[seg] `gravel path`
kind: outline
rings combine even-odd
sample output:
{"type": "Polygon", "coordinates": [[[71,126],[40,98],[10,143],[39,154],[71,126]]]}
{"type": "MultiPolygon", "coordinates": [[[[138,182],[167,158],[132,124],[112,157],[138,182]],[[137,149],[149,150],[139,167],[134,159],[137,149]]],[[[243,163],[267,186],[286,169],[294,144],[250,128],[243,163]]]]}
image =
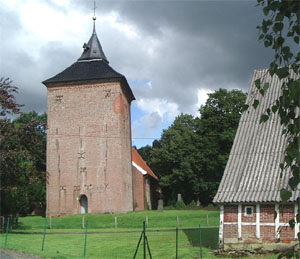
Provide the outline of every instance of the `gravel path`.
{"type": "Polygon", "coordinates": [[[41,257],[30,255],[15,251],[6,249],[0,249],[0,258],[3,259],[18,259],[22,258],[33,259],[37,259],[41,258],[41,257]]]}

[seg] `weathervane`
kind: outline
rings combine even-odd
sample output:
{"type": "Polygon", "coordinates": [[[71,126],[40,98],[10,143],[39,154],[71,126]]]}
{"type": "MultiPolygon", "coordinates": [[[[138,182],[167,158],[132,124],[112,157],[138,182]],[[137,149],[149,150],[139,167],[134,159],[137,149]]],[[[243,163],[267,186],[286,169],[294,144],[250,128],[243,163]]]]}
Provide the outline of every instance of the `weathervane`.
{"type": "Polygon", "coordinates": [[[96,9],[96,1],[94,1],[94,9],[93,7],[94,12],[94,16],[92,17],[94,25],[93,23],[93,30],[95,33],[95,25],[96,15],[95,16],[96,9]]]}

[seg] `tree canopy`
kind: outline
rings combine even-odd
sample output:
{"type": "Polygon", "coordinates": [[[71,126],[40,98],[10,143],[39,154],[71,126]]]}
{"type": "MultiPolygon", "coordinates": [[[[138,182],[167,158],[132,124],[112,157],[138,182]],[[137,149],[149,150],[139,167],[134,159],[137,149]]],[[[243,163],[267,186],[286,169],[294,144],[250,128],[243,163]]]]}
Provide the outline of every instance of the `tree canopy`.
{"type": "Polygon", "coordinates": [[[45,187],[46,155],[46,122],[47,118],[46,114],[39,115],[35,112],[23,113],[17,118],[13,120],[6,115],[16,114],[20,113],[19,109],[21,106],[16,103],[14,94],[17,93],[17,87],[13,86],[9,79],[5,79],[0,82],[1,103],[0,136],[0,180],[1,184],[0,188],[1,202],[1,215],[15,214],[25,214],[29,213],[36,207],[45,207],[45,187]]]}
{"type": "Polygon", "coordinates": [[[152,148],[149,146],[139,148],[145,161],[149,160],[149,165],[160,178],[159,183],[162,189],[166,204],[173,204],[176,202],[177,194],[181,193],[185,203],[189,203],[193,200],[199,200],[202,204],[206,205],[211,202],[216,192],[224,170],[242,111],[246,96],[245,94],[238,90],[228,91],[224,89],[220,89],[209,95],[205,105],[201,106],[200,110],[200,116],[195,118],[191,115],[183,114],[179,115],[168,129],[163,131],[160,140],[153,143],[152,148]]]}

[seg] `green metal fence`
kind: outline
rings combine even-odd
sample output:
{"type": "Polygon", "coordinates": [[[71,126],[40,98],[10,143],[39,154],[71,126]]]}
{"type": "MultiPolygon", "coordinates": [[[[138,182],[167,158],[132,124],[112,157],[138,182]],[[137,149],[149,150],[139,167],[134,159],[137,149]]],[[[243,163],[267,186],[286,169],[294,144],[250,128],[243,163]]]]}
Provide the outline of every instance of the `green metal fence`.
{"type": "Polygon", "coordinates": [[[52,258],[135,258],[208,258],[213,257],[213,250],[217,249],[218,245],[218,228],[214,227],[177,228],[161,230],[148,230],[145,225],[145,221],[141,226],[140,231],[97,232],[94,229],[89,231],[87,222],[85,222],[85,228],[80,233],[74,232],[52,232],[48,228],[49,222],[45,219],[43,228],[44,232],[34,233],[20,233],[8,232],[9,226],[7,224],[7,234],[3,233],[0,241],[1,247],[5,247],[9,249],[15,249],[27,253],[45,256],[52,258]]]}

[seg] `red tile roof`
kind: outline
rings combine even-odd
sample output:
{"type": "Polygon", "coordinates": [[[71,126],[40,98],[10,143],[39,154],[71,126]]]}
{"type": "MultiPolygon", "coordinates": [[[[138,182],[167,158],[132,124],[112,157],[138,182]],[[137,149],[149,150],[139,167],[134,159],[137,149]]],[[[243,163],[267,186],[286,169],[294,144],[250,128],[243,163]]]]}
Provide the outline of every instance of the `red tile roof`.
{"type": "Polygon", "coordinates": [[[132,161],[134,166],[136,165],[142,169],[141,171],[139,168],[136,168],[144,174],[144,172],[142,170],[146,171],[146,173],[152,177],[153,178],[157,180],[158,180],[158,178],[152,171],[148,166],[141,156],[139,154],[137,150],[133,147],[132,148],[132,161]]]}

